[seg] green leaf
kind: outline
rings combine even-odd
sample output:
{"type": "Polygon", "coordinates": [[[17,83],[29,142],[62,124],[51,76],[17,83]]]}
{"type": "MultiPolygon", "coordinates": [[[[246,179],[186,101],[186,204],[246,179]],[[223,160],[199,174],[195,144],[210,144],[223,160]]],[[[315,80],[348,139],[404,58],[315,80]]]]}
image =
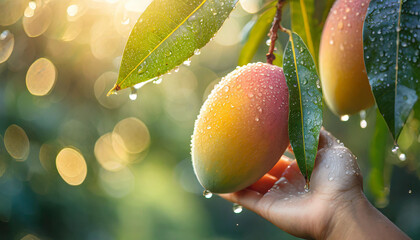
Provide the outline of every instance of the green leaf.
{"type": "Polygon", "coordinates": [[[323,120],[322,101],[322,92],[319,79],[314,61],[308,49],[302,39],[294,32],[286,47],[284,55],[283,66],[286,79],[289,90],[289,138],[300,169],[305,178],[309,181],[314,166],[319,140],[319,135],[323,120]]]}
{"type": "Polygon", "coordinates": [[[390,148],[388,142],[388,130],[385,122],[382,117],[378,110],[376,120],[375,131],[371,142],[369,155],[369,159],[371,167],[368,183],[369,188],[375,199],[375,205],[378,207],[385,207],[388,202],[389,187],[391,173],[389,172],[393,168],[390,164],[386,162],[386,155],[390,148]]]}
{"type": "Polygon", "coordinates": [[[315,0],[290,0],[291,18],[291,23],[292,31],[296,32],[304,41],[307,45],[310,52],[314,58],[316,63],[322,29],[318,22],[315,18],[315,0]]]}
{"type": "Polygon", "coordinates": [[[243,47],[241,51],[238,63],[239,66],[245,65],[251,62],[254,56],[257,51],[260,44],[267,36],[270,28],[272,24],[274,18],[276,14],[277,8],[275,4],[272,4],[273,6],[260,15],[258,19],[250,32],[249,37],[246,43],[243,47]]]}
{"type": "Polygon", "coordinates": [[[220,28],[236,4],[237,0],[154,0],[147,8],[137,21],[131,33],[125,48],[122,60],[117,83],[112,91],[126,88],[157,77],[166,73],[180,64],[193,55],[195,51],[205,46],[220,28]]]}
{"type": "Polygon", "coordinates": [[[379,109],[387,124],[395,140],[397,140],[406,121],[415,103],[417,102],[420,91],[420,58],[419,54],[420,38],[420,27],[419,23],[420,1],[416,0],[409,1],[397,0],[386,0],[382,1],[371,1],[368,9],[363,31],[364,51],[364,58],[369,80],[379,109]]]}

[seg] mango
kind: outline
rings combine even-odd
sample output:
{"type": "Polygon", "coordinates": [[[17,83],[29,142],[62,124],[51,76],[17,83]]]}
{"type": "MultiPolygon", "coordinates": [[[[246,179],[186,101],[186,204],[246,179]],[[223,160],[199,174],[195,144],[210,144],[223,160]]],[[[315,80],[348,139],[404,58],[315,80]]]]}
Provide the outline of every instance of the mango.
{"type": "Polygon", "coordinates": [[[372,106],[375,102],[368,79],[364,63],[363,52],[363,38],[362,34],[363,24],[369,3],[369,0],[355,0],[351,1],[345,0],[337,0],[330,11],[323,30],[320,45],[319,60],[320,76],[326,103],[335,114],[340,115],[349,115],[357,113],[372,106]]]}
{"type": "Polygon", "coordinates": [[[226,193],[238,191],[249,186],[258,180],[274,166],[280,158],[289,144],[288,133],[288,90],[282,68],[264,63],[254,63],[238,68],[220,81],[215,87],[203,105],[195,125],[192,141],[192,160],[195,173],[200,183],[206,190],[216,193],[226,193]]]}

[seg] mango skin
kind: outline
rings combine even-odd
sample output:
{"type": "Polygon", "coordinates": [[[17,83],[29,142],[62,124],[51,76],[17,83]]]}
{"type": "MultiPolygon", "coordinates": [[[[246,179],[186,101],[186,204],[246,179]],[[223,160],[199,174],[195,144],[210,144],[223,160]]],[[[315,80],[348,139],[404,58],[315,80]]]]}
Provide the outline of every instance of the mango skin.
{"type": "Polygon", "coordinates": [[[225,77],[213,90],[201,108],[199,116],[195,123],[194,133],[192,137],[192,160],[195,173],[200,183],[205,189],[215,193],[226,193],[238,191],[249,186],[258,180],[274,166],[280,158],[289,144],[288,133],[288,90],[282,68],[264,63],[254,63],[237,69],[225,77]]]}
{"type": "Polygon", "coordinates": [[[338,115],[349,115],[357,113],[364,109],[371,107],[375,102],[368,79],[364,63],[363,52],[363,38],[362,34],[363,24],[369,3],[369,0],[355,0],[351,1],[345,0],[337,0],[331,9],[323,29],[320,45],[319,59],[320,75],[322,83],[323,91],[327,104],[334,113],[338,115]]]}

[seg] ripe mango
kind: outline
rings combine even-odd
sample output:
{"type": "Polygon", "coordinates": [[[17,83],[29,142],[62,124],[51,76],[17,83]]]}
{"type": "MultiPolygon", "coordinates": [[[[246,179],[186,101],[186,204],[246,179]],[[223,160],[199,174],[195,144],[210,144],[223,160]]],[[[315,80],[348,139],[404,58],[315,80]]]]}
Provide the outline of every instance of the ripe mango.
{"type": "Polygon", "coordinates": [[[334,113],[338,115],[348,115],[357,113],[362,110],[371,107],[374,103],[374,99],[368,79],[364,63],[363,52],[363,38],[362,34],[363,24],[369,3],[369,0],[337,0],[331,9],[323,29],[320,45],[319,59],[320,75],[322,83],[323,91],[327,104],[334,113]]]}
{"type": "Polygon", "coordinates": [[[289,144],[288,133],[288,90],[282,68],[264,63],[254,63],[238,68],[224,78],[213,90],[203,105],[195,125],[192,141],[192,160],[195,173],[200,183],[205,189],[215,193],[226,193],[238,191],[249,186],[258,180],[274,166],[280,158],[289,144]]]}

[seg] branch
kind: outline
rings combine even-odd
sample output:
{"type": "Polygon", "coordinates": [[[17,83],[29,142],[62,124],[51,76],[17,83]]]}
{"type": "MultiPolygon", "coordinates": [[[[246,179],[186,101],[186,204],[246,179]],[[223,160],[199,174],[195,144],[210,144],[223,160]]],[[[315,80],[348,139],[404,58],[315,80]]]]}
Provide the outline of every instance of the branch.
{"type": "Polygon", "coordinates": [[[266,55],[267,59],[267,63],[272,64],[276,57],[275,57],[274,53],[275,47],[275,43],[278,38],[278,30],[280,30],[286,32],[288,31],[282,27],[280,21],[281,23],[282,13],[282,9],[286,2],[286,0],[279,0],[277,4],[277,10],[276,15],[273,21],[272,27],[271,27],[269,35],[270,37],[270,42],[269,51],[266,55]]]}

